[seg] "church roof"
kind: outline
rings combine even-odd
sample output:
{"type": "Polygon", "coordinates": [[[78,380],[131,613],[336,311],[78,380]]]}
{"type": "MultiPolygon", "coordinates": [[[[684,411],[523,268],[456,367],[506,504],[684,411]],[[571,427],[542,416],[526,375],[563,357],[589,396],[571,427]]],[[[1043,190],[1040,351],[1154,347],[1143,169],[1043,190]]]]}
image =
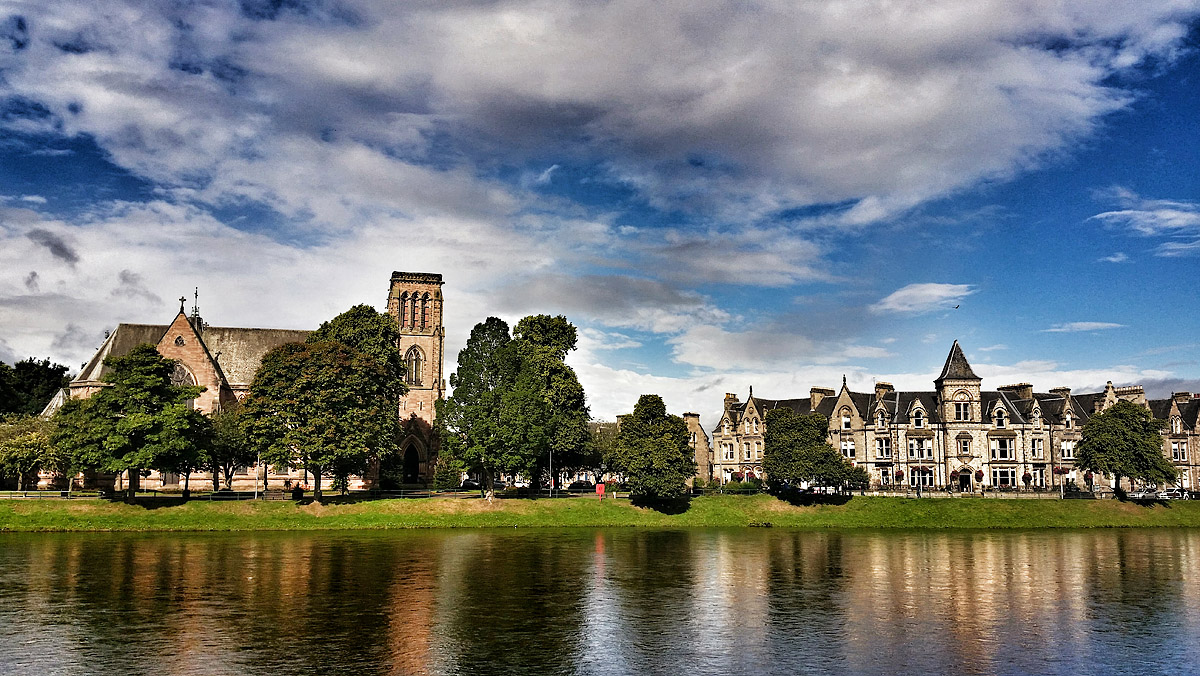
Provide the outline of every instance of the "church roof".
{"type": "MultiPolygon", "coordinates": [[[[203,342],[208,351],[216,361],[228,384],[235,388],[244,388],[249,386],[264,355],[272,349],[289,342],[303,342],[311,332],[306,330],[272,329],[206,326],[200,334],[203,342]]],[[[101,347],[75,378],[74,382],[99,381],[109,370],[103,363],[106,358],[127,355],[135,346],[144,343],[157,345],[169,327],[168,325],[128,324],[121,323],[109,336],[101,347]]]]}
{"type": "Polygon", "coordinates": [[[957,340],[955,340],[948,356],[941,374],[934,382],[939,384],[945,380],[982,380],[973,371],[961,349],[957,340]]]}

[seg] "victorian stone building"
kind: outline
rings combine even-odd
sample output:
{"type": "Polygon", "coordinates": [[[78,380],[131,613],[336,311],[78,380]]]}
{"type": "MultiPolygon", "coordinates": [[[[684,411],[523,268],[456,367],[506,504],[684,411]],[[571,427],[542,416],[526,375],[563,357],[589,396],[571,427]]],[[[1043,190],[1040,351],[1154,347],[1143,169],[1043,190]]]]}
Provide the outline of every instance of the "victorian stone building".
{"type": "Polygon", "coordinates": [[[900,485],[963,490],[1025,487],[1054,488],[1064,484],[1110,486],[1112,477],[1084,476],[1074,467],[1074,450],[1087,419],[1123,400],[1147,407],[1155,417],[1168,422],[1163,434],[1163,452],[1181,473],[1180,486],[1194,490],[1200,475],[1195,453],[1200,444],[1200,394],[1178,393],[1167,399],[1147,400],[1142,386],[1114,387],[1110,381],[1102,392],[1074,393],[1065,386],[1038,393],[1027,382],[985,391],[956,340],[931,391],[898,391],[887,383],[877,383],[872,392],[851,392],[844,379],[840,390],[813,387],[808,398],[775,400],[755,397],[752,390],[744,403],[735,394],[726,394],[723,414],[713,430],[710,477],[725,482],[741,477],[761,477],[765,418],[770,410],[783,406],[802,414],[817,412],[829,419],[829,441],[848,460],[867,469],[873,487],[900,485]]]}

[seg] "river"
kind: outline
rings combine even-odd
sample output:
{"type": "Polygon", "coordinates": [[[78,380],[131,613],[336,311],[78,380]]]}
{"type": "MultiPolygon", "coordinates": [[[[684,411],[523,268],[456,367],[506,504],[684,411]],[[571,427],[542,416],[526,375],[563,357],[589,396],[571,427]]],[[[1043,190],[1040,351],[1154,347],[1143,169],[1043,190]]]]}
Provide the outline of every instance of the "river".
{"type": "Polygon", "coordinates": [[[1142,530],[994,532],[807,532],[778,529],[706,530],[555,530],[206,534],[0,534],[0,674],[840,674],[1200,674],[1200,530],[1142,530]]]}

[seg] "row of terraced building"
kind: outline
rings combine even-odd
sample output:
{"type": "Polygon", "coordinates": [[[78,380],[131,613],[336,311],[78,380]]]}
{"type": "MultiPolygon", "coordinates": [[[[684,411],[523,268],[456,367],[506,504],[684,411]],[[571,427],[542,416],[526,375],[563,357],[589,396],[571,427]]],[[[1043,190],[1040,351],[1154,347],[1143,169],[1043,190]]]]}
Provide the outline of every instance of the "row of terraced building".
{"type": "Polygon", "coordinates": [[[1076,394],[1064,387],[1036,393],[1030,384],[1020,383],[985,392],[956,340],[931,391],[896,391],[889,383],[876,383],[873,392],[852,392],[843,381],[840,391],[814,386],[806,398],[776,400],[750,396],[743,402],[734,394],[725,394],[723,415],[711,432],[711,443],[694,414],[686,416],[696,451],[699,478],[726,482],[763,476],[762,465],[766,415],[775,408],[787,407],[801,414],[820,413],[829,419],[829,442],[851,462],[866,469],[873,488],[912,487],[959,490],[1036,488],[1056,489],[1062,486],[1111,486],[1112,477],[1086,475],[1075,467],[1074,450],[1087,419],[1123,400],[1147,407],[1157,419],[1164,420],[1163,451],[1180,473],[1180,487],[1196,488],[1200,470],[1194,458],[1200,443],[1200,395],[1182,392],[1165,399],[1147,399],[1142,386],[1114,387],[1110,381],[1102,392],[1076,394]]]}

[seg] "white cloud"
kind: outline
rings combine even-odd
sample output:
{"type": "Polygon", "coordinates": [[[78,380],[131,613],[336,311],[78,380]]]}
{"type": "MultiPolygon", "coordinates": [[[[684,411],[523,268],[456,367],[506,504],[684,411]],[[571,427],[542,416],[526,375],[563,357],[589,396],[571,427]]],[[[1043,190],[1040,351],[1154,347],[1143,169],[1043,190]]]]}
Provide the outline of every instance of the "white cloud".
{"type": "MultiPolygon", "coordinates": [[[[1097,193],[1099,199],[1115,202],[1125,208],[1096,214],[1088,220],[1097,220],[1111,227],[1125,228],[1136,234],[1147,237],[1170,237],[1172,241],[1163,242],[1156,248],[1156,255],[1164,257],[1175,257],[1191,255],[1200,251],[1200,201],[1147,199],[1125,188],[1117,186],[1097,193]]],[[[1101,260],[1111,262],[1121,262],[1127,259],[1124,253],[1119,253],[1101,260]]]]}
{"type": "Polygon", "coordinates": [[[1084,321],[1082,322],[1072,322],[1057,324],[1053,325],[1051,328],[1045,329],[1041,332],[1061,333],[1084,332],[1124,328],[1125,325],[1117,323],[1105,322],[1084,321]]]}
{"type": "Polygon", "coordinates": [[[976,348],[980,352],[988,352],[1004,350],[1008,349],[1008,346],[1003,344],[997,344],[989,346],[976,348]]]}
{"type": "Polygon", "coordinates": [[[877,314],[890,313],[900,313],[917,314],[942,309],[952,308],[967,296],[976,292],[971,285],[963,284],[929,283],[916,283],[905,286],[870,306],[870,311],[877,314]]]}
{"type": "Polygon", "coordinates": [[[1099,259],[1098,260],[1099,262],[1120,263],[1128,260],[1128,255],[1120,251],[1113,254],[1099,259]]]}

